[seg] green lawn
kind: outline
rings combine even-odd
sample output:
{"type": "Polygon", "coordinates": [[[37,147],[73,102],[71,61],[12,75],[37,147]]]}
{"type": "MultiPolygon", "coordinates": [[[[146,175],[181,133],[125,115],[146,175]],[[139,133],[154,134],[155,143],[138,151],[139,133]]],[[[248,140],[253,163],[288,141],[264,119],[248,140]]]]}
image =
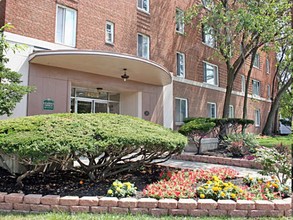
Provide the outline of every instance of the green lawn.
{"type": "MultiPolygon", "coordinates": [[[[36,214],[29,214],[25,215],[19,214],[14,214],[6,213],[8,214],[0,213],[0,219],[3,220],[20,220],[24,219],[29,220],[121,220],[119,219],[128,220],[153,220],[157,219],[168,220],[190,220],[194,219],[207,220],[212,220],[210,219],[217,220],[231,220],[236,219],[234,220],[248,219],[246,218],[238,218],[218,217],[202,217],[198,218],[192,217],[174,217],[168,216],[159,218],[145,215],[139,215],[134,216],[130,215],[118,215],[106,214],[102,215],[94,214],[76,214],[58,213],[36,214]]],[[[277,220],[275,219],[282,220],[288,220],[292,218],[270,218],[266,217],[264,218],[256,218],[254,219],[261,220],[277,220]]],[[[254,218],[249,218],[252,219],[254,218]]]]}
{"type": "Polygon", "coordinates": [[[290,146],[293,144],[293,134],[285,136],[265,137],[258,137],[257,139],[261,146],[270,147],[274,147],[272,146],[278,145],[282,143],[283,145],[290,146]]]}

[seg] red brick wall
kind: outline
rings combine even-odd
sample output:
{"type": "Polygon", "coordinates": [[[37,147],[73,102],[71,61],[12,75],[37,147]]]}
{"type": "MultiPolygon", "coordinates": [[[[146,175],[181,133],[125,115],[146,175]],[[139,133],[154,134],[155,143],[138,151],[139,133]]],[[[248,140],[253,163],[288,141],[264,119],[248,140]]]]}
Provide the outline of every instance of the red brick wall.
{"type": "Polygon", "coordinates": [[[5,21],[5,12],[6,0],[0,0],[0,27],[2,27],[4,25],[5,21]]]}
{"type": "MultiPolygon", "coordinates": [[[[136,55],[137,51],[137,32],[150,36],[150,59],[162,65],[175,75],[176,73],[176,52],[180,52],[185,53],[186,61],[186,79],[199,82],[203,82],[203,61],[207,61],[214,64],[218,65],[219,75],[219,87],[226,88],[226,68],[225,64],[214,56],[214,49],[207,46],[202,43],[201,30],[195,26],[191,27],[186,25],[184,35],[176,33],[175,28],[176,19],[175,14],[176,8],[185,10],[195,3],[202,2],[199,0],[181,1],[177,0],[162,0],[150,1],[150,14],[137,10],[137,0],[124,0],[118,1],[98,0],[94,1],[80,0],[39,0],[37,5],[35,0],[22,1],[16,0],[9,0],[6,6],[6,22],[10,22],[15,26],[14,33],[51,42],[55,42],[56,4],[60,4],[77,10],[77,34],[76,47],[80,49],[111,51],[136,55]],[[105,24],[108,19],[115,24],[115,35],[114,46],[105,44],[105,24]]],[[[207,112],[206,107],[206,101],[216,102],[218,110],[217,115],[221,117],[224,98],[224,93],[192,86],[181,83],[174,82],[174,97],[188,98],[189,102],[189,116],[206,116],[207,112]]],[[[273,57],[274,54],[270,53],[271,69],[271,73],[267,74],[265,70],[265,65],[266,54],[262,52],[260,60],[261,68],[259,69],[254,68],[252,74],[251,79],[256,79],[261,81],[260,91],[261,97],[267,98],[267,85],[272,85],[273,74],[275,67],[273,57]]],[[[236,117],[241,117],[242,103],[243,98],[233,96],[231,102],[235,106],[236,117]]],[[[249,59],[241,70],[234,83],[234,90],[241,91],[241,80],[240,75],[248,71],[249,59]]],[[[258,105],[262,105],[262,120],[267,113],[268,103],[258,102],[258,105]]],[[[249,107],[249,116],[253,116],[253,110],[249,107]]],[[[251,94],[252,90],[250,81],[249,93],[251,94]]]]}

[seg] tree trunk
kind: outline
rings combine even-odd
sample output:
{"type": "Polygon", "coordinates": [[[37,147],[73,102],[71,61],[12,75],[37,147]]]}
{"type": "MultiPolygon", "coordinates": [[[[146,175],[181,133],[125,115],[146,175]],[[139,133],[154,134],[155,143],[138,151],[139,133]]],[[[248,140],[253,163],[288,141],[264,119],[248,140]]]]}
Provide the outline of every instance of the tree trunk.
{"type": "Polygon", "coordinates": [[[228,118],[229,116],[229,107],[232,94],[233,87],[234,77],[233,69],[228,69],[227,78],[227,83],[225,97],[224,103],[223,110],[222,118],[228,118]]]}
{"type": "Polygon", "coordinates": [[[291,85],[293,81],[293,79],[291,76],[290,79],[283,85],[279,91],[278,91],[276,96],[271,104],[271,106],[269,114],[267,118],[267,120],[262,132],[263,135],[272,135],[273,124],[275,116],[277,112],[278,108],[279,107],[281,98],[283,94],[291,85]]]}
{"type": "MultiPolygon", "coordinates": [[[[257,53],[257,48],[254,50],[253,50],[251,58],[251,62],[249,68],[245,85],[245,93],[243,107],[243,112],[242,119],[247,119],[247,109],[248,97],[248,93],[250,81],[250,79],[253,67],[254,60],[257,53]]],[[[245,132],[245,126],[242,126],[242,134],[246,133],[245,132]]]]}

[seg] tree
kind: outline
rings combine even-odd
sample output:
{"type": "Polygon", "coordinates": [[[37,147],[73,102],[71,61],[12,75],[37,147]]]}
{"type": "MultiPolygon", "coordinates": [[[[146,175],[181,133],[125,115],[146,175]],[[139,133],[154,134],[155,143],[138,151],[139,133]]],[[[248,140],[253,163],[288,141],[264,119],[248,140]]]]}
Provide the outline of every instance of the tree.
{"type": "MultiPolygon", "coordinates": [[[[281,42],[280,47],[280,52],[278,57],[278,61],[276,70],[274,74],[275,75],[274,79],[278,86],[278,91],[277,89],[276,95],[273,96],[271,105],[267,120],[263,130],[261,134],[268,135],[272,135],[273,131],[273,123],[275,119],[279,109],[282,98],[288,97],[288,101],[283,99],[283,111],[285,110],[286,104],[284,103],[292,104],[292,94],[291,90],[289,90],[292,85],[293,81],[293,76],[292,78],[293,70],[293,50],[292,46],[293,40],[293,36],[281,42]],[[287,95],[286,91],[291,91],[287,95]],[[290,94],[291,92],[291,100],[290,98],[290,94]],[[285,93],[285,97],[283,97],[284,95],[285,93]]],[[[290,109],[291,107],[291,116],[292,114],[292,105],[287,107],[290,109]]]]}
{"type": "Polygon", "coordinates": [[[12,46],[6,41],[4,34],[4,30],[13,27],[7,24],[0,28],[0,115],[11,115],[13,110],[18,102],[20,102],[23,96],[33,90],[32,87],[21,85],[21,77],[22,75],[10,69],[5,66],[9,60],[5,55],[9,49],[12,49],[14,52],[20,48],[18,45],[12,46]]]}
{"type": "Polygon", "coordinates": [[[273,0],[211,0],[207,1],[203,1],[206,5],[193,5],[186,14],[186,19],[189,23],[196,19],[199,27],[209,27],[204,30],[216,41],[216,47],[215,54],[221,58],[225,62],[227,71],[225,100],[222,117],[227,119],[229,115],[229,106],[234,82],[238,74],[246,60],[255,51],[260,48],[265,44],[269,42],[273,42],[285,36],[282,35],[286,32],[284,29],[288,18],[287,14],[291,6],[290,0],[281,0],[277,1],[273,0]]]}

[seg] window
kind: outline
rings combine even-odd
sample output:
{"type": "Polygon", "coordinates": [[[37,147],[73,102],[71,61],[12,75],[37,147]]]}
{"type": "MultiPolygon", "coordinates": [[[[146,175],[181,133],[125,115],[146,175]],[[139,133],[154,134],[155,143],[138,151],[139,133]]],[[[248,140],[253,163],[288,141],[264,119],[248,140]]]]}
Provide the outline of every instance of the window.
{"type": "Polygon", "coordinates": [[[176,31],[182,34],[184,33],[184,12],[182,10],[178,9],[176,9],[176,31]]]}
{"type": "Polygon", "coordinates": [[[246,84],[246,80],[244,75],[241,75],[241,92],[244,93],[245,93],[246,84]]]}
{"type": "Polygon", "coordinates": [[[209,83],[207,84],[218,85],[218,67],[215,65],[204,62],[203,64],[204,66],[204,82],[209,83]]]}
{"type": "Polygon", "coordinates": [[[177,65],[177,76],[182,77],[186,76],[185,75],[185,55],[182,53],[176,53],[177,65]]]}
{"type": "Polygon", "coordinates": [[[271,99],[271,89],[270,85],[267,85],[267,98],[270,99],[271,99]]]}
{"type": "Polygon", "coordinates": [[[270,71],[270,62],[268,58],[266,58],[266,73],[268,73],[269,75],[270,71]]]}
{"type": "Polygon", "coordinates": [[[109,21],[106,22],[105,38],[106,43],[108,43],[113,44],[114,42],[114,23],[113,23],[109,21]]]}
{"type": "Polygon", "coordinates": [[[177,98],[175,98],[175,111],[176,109],[175,122],[178,123],[182,123],[184,119],[188,117],[188,110],[187,99],[177,98]]]}
{"type": "Polygon", "coordinates": [[[209,46],[212,47],[216,47],[216,42],[214,36],[214,32],[213,28],[205,26],[203,26],[202,29],[202,39],[203,43],[204,43],[209,46]]]}
{"type": "Polygon", "coordinates": [[[57,5],[56,27],[56,31],[55,42],[58,43],[64,44],[70,46],[75,47],[76,41],[76,10],[68,8],[63,6],[57,5]]]}
{"type": "Polygon", "coordinates": [[[146,59],[149,59],[149,41],[150,41],[148,36],[140,34],[138,34],[138,39],[137,54],[138,56],[146,59]]]}
{"type": "Polygon", "coordinates": [[[202,3],[205,8],[210,9],[212,9],[210,8],[214,5],[212,0],[202,0],[202,3]]]}
{"type": "Polygon", "coordinates": [[[209,103],[207,104],[208,112],[208,117],[211,118],[216,118],[217,116],[216,111],[217,113],[216,108],[216,103],[209,103]]]}
{"type": "Polygon", "coordinates": [[[254,59],[253,66],[257,68],[260,68],[260,55],[258,54],[256,54],[254,59]]]}
{"type": "Polygon", "coordinates": [[[257,109],[255,111],[255,126],[258,127],[260,126],[260,111],[261,110],[257,109]]]}
{"type": "Polygon", "coordinates": [[[260,82],[256,80],[252,80],[252,94],[256,96],[260,96],[260,82]]]}
{"type": "Polygon", "coordinates": [[[229,105],[229,118],[234,118],[235,117],[234,110],[234,106],[233,105],[229,105]]]}
{"type": "Polygon", "coordinates": [[[137,7],[142,10],[146,12],[149,12],[149,0],[138,0],[138,3],[137,7]]]}

